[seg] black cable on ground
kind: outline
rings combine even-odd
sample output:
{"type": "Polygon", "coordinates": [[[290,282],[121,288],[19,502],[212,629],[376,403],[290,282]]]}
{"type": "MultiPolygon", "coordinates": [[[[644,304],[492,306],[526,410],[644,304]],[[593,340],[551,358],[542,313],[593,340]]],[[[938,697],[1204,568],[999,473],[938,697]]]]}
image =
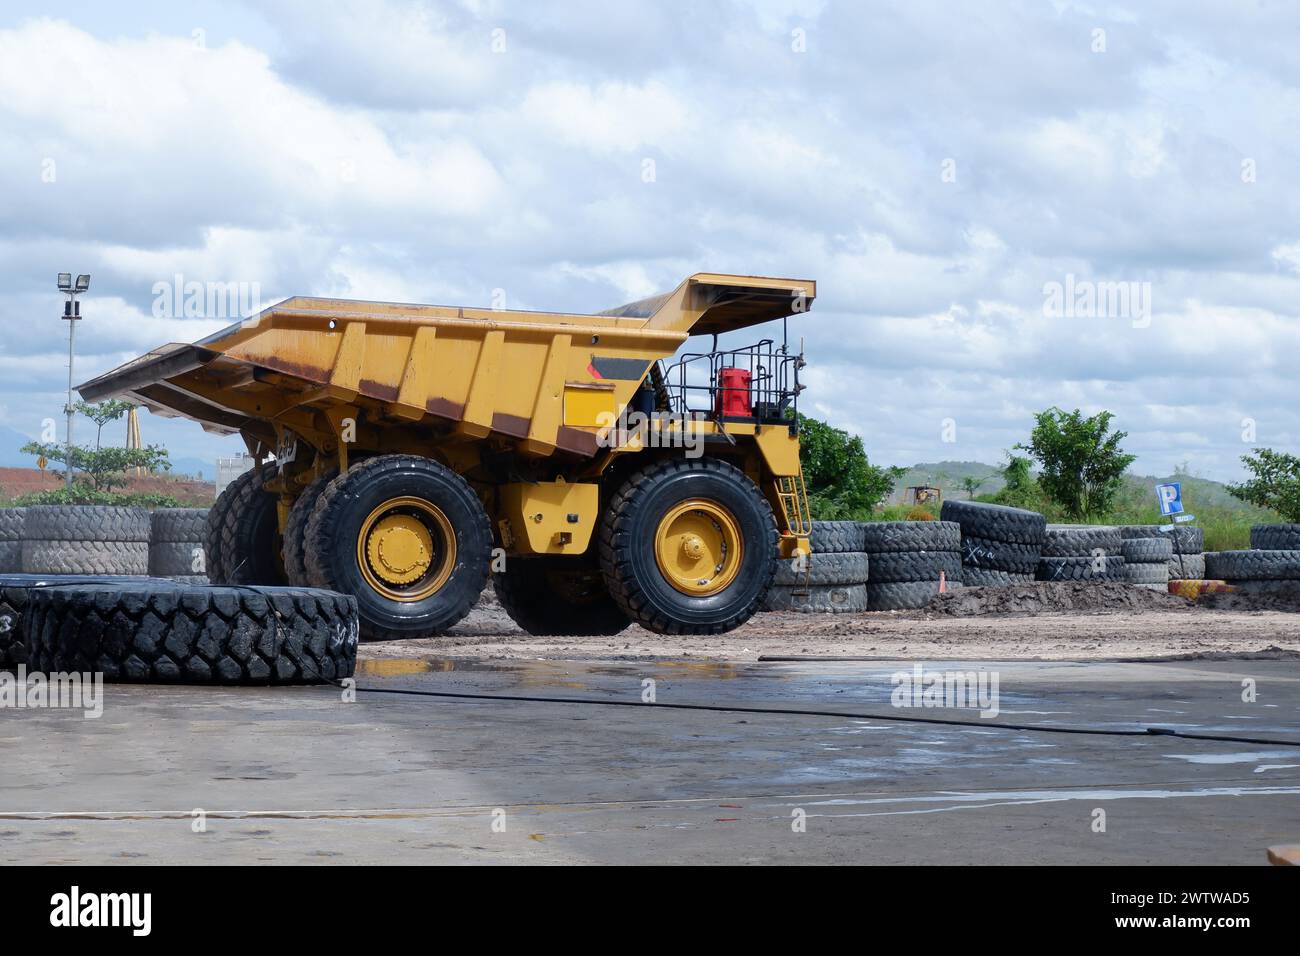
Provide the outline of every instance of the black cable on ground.
{"type": "Polygon", "coordinates": [[[625,700],[604,700],[566,697],[547,697],[524,695],[504,695],[426,691],[409,689],[365,687],[357,686],[356,692],[450,699],[650,708],[726,713],[823,717],[1018,731],[1080,735],[1134,737],[1166,736],[1186,739],[1300,748],[1300,741],[1242,737],[1228,735],[1198,734],[1157,727],[1129,730],[1022,724],[871,713],[850,713],[834,711],[677,703],[653,703],[625,700]]]}
{"type": "MultiPolygon", "coordinates": [[[[364,687],[357,686],[356,692],[448,699],[671,709],[703,712],[822,717],[1029,732],[1116,737],[1172,737],[1180,739],[1300,748],[1300,740],[1295,741],[1184,732],[1166,728],[1150,727],[1137,730],[1122,730],[1052,725],[1011,724],[999,722],[930,718],[892,714],[852,713],[833,711],[696,704],[533,696],[527,695],[503,695],[426,691],[408,689],[364,687]]],[[[347,690],[340,681],[326,678],[317,672],[316,676],[323,682],[347,690]]],[[[223,585],[227,587],[257,591],[257,587],[246,585],[223,585]]],[[[32,587],[59,586],[53,582],[32,587]]],[[[103,584],[123,583],[106,579],[103,584]]],[[[98,583],[82,581],[78,584],[98,583]]]]}

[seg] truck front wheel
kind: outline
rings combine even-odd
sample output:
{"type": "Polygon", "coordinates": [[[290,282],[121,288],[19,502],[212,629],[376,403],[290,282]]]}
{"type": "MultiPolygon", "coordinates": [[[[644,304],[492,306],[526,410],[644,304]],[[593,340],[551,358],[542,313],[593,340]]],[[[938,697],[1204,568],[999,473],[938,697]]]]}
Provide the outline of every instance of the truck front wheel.
{"type": "Polygon", "coordinates": [[[486,584],[492,544],[489,520],[478,497],[462,477],[433,460],[413,456],[388,454],[360,462],[329,482],[321,493],[306,525],[304,555],[308,580],[314,586],[352,594],[357,600],[363,640],[387,640],[434,636],[446,631],[466,616],[486,584]]]}
{"type": "Polygon", "coordinates": [[[710,634],[726,632],[746,622],[759,608],[771,584],[779,553],[779,537],[771,508],[753,481],[739,469],[719,459],[704,458],[693,460],[664,460],[630,476],[612,498],[601,524],[599,546],[601,566],[612,598],[634,622],[661,634],[710,634]]]}

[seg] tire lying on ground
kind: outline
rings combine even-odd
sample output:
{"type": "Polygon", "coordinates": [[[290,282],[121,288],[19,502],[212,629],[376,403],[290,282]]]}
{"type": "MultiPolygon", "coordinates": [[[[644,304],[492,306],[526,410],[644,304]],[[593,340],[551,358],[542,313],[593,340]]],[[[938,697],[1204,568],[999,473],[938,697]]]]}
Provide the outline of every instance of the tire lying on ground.
{"type": "Polygon", "coordinates": [[[293,587],[187,587],[150,581],[31,589],[23,624],[30,668],[44,672],[102,672],[108,681],[152,683],[252,684],[312,684],[350,677],[354,671],[359,630],[355,598],[331,592],[293,587]]]}
{"type": "Polygon", "coordinates": [[[895,522],[870,522],[862,524],[864,540],[862,550],[870,554],[917,551],[961,551],[961,525],[951,521],[899,521],[895,522]]]}
{"type": "MultiPolygon", "coordinates": [[[[868,583],[867,588],[868,609],[874,611],[918,609],[926,606],[939,591],[938,581],[909,581],[900,582],[868,583]]],[[[962,581],[949,581],[947,585],[950,590],[963,587],[962,581]]]]}
{"type": "Polygon", "coordinates": [[[151,513],[151,530],[148,574],[158,577],[201,577],[206,581],[207,562],[204,547],[206,535],[208,509],[158,509],[151,513]]]}
{"type": "Polygon", "coordinates": [[[147,575],[150,531],[150,516],[146,509],[114,506],[56,506],[33,506],[27,510],[24,523],[21,564],[23,572],[35,574],[147,575]]]}
{"type": "Polygon", "coordinates": [[[769,588],[763,602],[763,611],[796,611],[808,613],[845,613],[866,611],[868,607],[868,586],[864,584],[850,585],[835,585],[802,587],[776,586],[769,588]]]}
{"type": "Polygon", "coordinates": [[[1251,549],[1262,550],[1300,550],[1300,524],[1263,524],[1252,526],[1250,533],[1250,541],[1251,549]]]}
{"type": "Polygon", "coordinates": [[[773,585],[796,587],[803,586],[856,585],[866,583],[869,576],[870,560],[867,554],[859,552],[839,552],[821,553],[815,552],[807,558],[778,560],[773,585]]]}
{"type": "Polygon", "coordinates": [[[867,550],[863,545],[863,535],[864,523],[855,521],[813,521],[810,537],[810,544],[814,553],[859,553],[867,550]]]}
{"type": "Polygon", "coordinates": [[[1041,557],[1090,557],[1099,552],[1107,556],[1120,556],[1123,537],[1118,526],[1083,526],[1049,525],[1046,529],[1041,553],[1041,557]]]}
{"type": "Polygon", "coordinates": [[[1041,550],[1046,533],[1046,520],[1043,515],[1028,510],[999,505],[975,502],[950,500],[943,503],[940,517],[945,521],[954,521],[960,524],[963,538],[972,537],[1008,543],[1028,545],[1041,550]]]}
{"type": "Polygon", "coordinates": [[[11,668],[28,662],[23,623],[31,592],[55,586],[103,583],[106,579],[100,576],[70,576],[11,573],[0,575],[0,668],[11,668]]]}
{"type": "Polygon", "coordinates": [[[1245,550],[1210,552],[1205,553],[1206,575],[1208,579],[1234,581],[1300,580],[1300,549],[1283,550],[1245,550]]]}
{"type": "Polygon", "coordinates": [[[18,573],[21,569],[21,541],[23,536],[26,508],[6,508],[0,510],[0,573],[18,573]]]}
{"type": "Polygon", "coordinates": [[[1116,557],[1100,554],[1096,556],[1048,557],[1041,558],[1036,571],[1036,579],[1040,581],[1056,582],[1071,581],[1126,581],[1126,560],[1122,557],[1116,557]]]}

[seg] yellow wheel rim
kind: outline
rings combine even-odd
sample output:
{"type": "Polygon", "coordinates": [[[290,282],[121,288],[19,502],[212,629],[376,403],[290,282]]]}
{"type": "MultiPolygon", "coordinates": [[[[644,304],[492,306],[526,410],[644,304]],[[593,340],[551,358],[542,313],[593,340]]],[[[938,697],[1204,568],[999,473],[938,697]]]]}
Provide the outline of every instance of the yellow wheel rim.
{"type": "Polygon", "coordinates": [[[388,500],[373,510],[362,524],[357,540],[357,559],[364,578],[372,589],[390,599],[403,602],[415,602],[425,599],[443,587],[451,575],[456,560],[456,539],[451,523],[442,510],[421,498],[401,497],[388,500]]]}
{"type": "Polygon", "coordinates": [[[680,503],[668,512],[659,523],[655,541],[656,560],[660,571],[676,590],[694,597],[706,597],[720,592],[730,585],[737,576],[743,557],[743,543],[736,520],[729,510],[716,502],[704,499],[692,499],[680,503]]]}

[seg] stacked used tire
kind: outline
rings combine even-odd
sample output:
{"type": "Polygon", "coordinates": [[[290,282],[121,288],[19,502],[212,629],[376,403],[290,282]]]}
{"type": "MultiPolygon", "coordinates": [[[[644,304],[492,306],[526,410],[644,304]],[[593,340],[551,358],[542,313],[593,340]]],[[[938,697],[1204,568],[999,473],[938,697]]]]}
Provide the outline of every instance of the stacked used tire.
{"type": "Polygon", "coordinates": [[[208,509],[171,508],[152,511],[148,574],[155,577],[163,577],[187,584],[208,584],[205,548],[208,509]]]}
{"type": "Polygon", "coordinates": [[[875,611],[923,608],[939,591],[941,578],[950,588],[962,587],[963,579],[960,525],[950,521],[905,521],[901,522],[871,522],[863,525],[863,545],[870,562],[871,574],[866,586],[868,609],[875,611]]]}
{"type": "Polygon", "coordinates": [[[1029,510],[978,502],[949,500],[944,502],[941,511],[943,521],[958,523],[961,530],[962,580],[967,587],[1005,586],[1035,581],[1046,535],[1046,520],[1043,515],[1029,510]]]}
{"type": "Polygon", "coordinates": [[[1126,526],[1121,529],[1125,539],[1167,539],[1171,544],[1167,580],[1200,580],[1206,577],[1204,550],[1204,534],[1201,528],[1185,524],[1175,526],[1171,529],[1169,525],[1142,525],[1126,526]]]}
{"type": "Polygon", "coordinates": [[[869,560],[863,545],[863,524],[855,521],[813,521],[810,539],[812,554],[806,558],[780,561],[771,587],[764,600],[763,609],[770,611],[797,611],[811,613],[835,613],[860,612],[867,609],[867,587],[869,560]]]}
{"type": "Polygon", "coordinates": [[[41,574],[146,575],[149,567],[150,515],[148,511],[141,508],[105,506],[42,505],[29,507],[24,517],[21,566],[23,573],[41,574]]]}
{"type": "Polygon", "coordinates": [[[24,530],[26,509],[22,508],[0,509],[0,573],[16,573],[21,571],[21,544],[24,530]]]}
{"type": "Polygon", "coordinates": [[[1167,590],[1169,578],[1169,563],[1173,553],[1173,541],[1166,537],[1127,537],[1123,540],[1122,553],[1125,564],[1125,580],[1131,585],[1150,590],[1163,591],[1167,590]]]}
{"type": "Polygon", "coordinates": [[[1040,581],[1057,582],[1077,581],[1102,582],[1125,580],[1125,559],[1122,555],[1123,539],[1119,528],[1113,526],[1049,525],[1046,529],[1039,563],[1036,570],[1036,579],[1040,581]]]}
{"type": "Polygon", "coordinates": [[[1300,581],[1300,524],[1273,524],[1252,526],[1250,537],[1252,549],[1214,552],[1204,554],[1206,577],[1212,580],[1223,580],[1233,584],[1247,584],[1258,583],[1265,587],[1293,586],[1300,581]]]}

